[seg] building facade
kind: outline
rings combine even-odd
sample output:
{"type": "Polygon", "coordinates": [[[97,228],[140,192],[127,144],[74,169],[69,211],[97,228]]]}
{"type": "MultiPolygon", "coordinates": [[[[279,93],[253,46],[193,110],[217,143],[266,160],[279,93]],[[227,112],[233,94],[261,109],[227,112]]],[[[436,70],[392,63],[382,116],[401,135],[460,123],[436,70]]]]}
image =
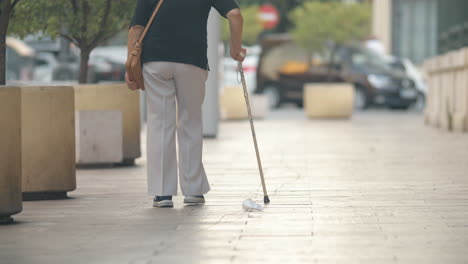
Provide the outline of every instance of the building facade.
{"type": "Polygon", "coordinates": [[[420,63],[428,58],[447,51],[467,46],[468,34],[468,1],[464,0],[373,0],[373,33],[383,42],[387,49],[388,53],[393,54],[399,57],[409,58],[416,63],[420,63]]]}

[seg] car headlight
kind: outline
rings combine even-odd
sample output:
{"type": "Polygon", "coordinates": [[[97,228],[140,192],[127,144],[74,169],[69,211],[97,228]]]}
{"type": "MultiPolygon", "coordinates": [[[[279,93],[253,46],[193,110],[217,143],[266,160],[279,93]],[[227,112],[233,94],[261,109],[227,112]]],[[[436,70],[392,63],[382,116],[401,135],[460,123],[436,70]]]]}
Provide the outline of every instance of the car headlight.
{"type": "Polygon", "coordinates": [[[386,88],[390,86],[391,86],[392,80],[388,76],[371,74],[371,75],[368,76],[368,80],[371,85],[378,89],[386,88]]]}

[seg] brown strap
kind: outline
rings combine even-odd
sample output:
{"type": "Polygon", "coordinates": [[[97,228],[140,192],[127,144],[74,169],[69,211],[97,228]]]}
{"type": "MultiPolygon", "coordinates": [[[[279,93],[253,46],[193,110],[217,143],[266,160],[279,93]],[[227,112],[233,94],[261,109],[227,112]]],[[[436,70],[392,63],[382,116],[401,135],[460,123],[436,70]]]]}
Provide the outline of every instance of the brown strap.
{"type": "Polygon", "coordinates": [[[160,8],[164,0],[159,0],[159,1],[155,9],[146,26],[142,34],[139,39],[135,44],[135,46],[139,48],[144,39],[146,34],[149,29],[149,28],[154,20],[154,19],[160,8]]]}

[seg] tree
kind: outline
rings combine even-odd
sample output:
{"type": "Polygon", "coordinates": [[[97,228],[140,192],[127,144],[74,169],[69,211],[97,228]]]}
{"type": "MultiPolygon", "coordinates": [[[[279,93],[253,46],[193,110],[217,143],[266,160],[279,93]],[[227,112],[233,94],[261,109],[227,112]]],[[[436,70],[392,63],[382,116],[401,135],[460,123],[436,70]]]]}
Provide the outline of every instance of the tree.
{"type": "MultiPolygon", "coordinates": [[[[259,35],[263,30],[262,26],[259,22],[257,17],[258,15],[259,6],[255,5],[251,5],[242,9],[242,14],[244,18],[243,39],[243,43],[246,45],[254,45],[257,41],[259,35]]],[[[222,39],[225,44],[229,43],[230,37],[229,22],[226,20],[223,21],[222,35],[222,39]]]]}
{"type": "Polygon", "coordinates": [[[31,33],[41,31],[53,37],[60,36],[70,41],[80,49],[80,64],[79,83],[86,83],[87,78],[89,55],[93,49],[115,35],[128,26],[136,1],[132,0],[56,0],[52,1],[46,0],[36,0],[28,1],[24,0],[19,5],[13,17],[12,31],[22,36],[31,33]]]}
{"type": "MultiPolygon", "coordinates": [[[[311,54],[316,53],[325,53],[328,42],[332,44],[332,48],[330,62],[334,60],[334,54],[338,46],[354,41],[360,40],[369,35],[370,31],[371,9],[369,4],[350,4],[339,2],[327,2],[311,1],[305,3],[301,6],[296,8],[290,13],[290,18],[296,26],[292,32],[294,40],[311,54]]],[[[330,64],[330,70],[332,65],[330,64]]]]}
{"type": "Polygon", "coordinates": [[[6,37],[9,25],[11,15],[13,11],[19,0],[0,0],[0,85],[5,85],[6,81],[6,37]]]}
{"type": "Polygon", "coordinates": [[[280,14],[280,20],[279,25],[274,29],[270,31],[280,33],[286,32],[292,28],[292,24],[288,16],[288,14],[292,9],[305,2],[311,0],[237,0],[237,1],[241,7],[246,7],[252,5],[271,4],[275,6],[278,10],[280,14]]]}

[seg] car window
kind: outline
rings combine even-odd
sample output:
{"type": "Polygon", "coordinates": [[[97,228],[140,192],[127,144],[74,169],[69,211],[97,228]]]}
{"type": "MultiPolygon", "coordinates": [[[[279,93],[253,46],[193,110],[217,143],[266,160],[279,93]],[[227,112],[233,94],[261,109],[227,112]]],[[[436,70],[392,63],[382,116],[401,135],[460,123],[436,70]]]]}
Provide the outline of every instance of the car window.
{"type": "Polygon", "coordinates": [[[397,60],[397,61],[392,62],[391,64],[392,68],[403,72],[406,72],[406,68],[402,61],[397,60]]]}
{"type": "Polygon", "coordinates": [[[353,66],[359,69],[368,70],[376,69],[383,70],[391,70],[391,66],[387,63],[378,55],[372,52],[368,52],[363,50],[358,50],[352,54],[351,57],[351,61],[353,66]]]}

